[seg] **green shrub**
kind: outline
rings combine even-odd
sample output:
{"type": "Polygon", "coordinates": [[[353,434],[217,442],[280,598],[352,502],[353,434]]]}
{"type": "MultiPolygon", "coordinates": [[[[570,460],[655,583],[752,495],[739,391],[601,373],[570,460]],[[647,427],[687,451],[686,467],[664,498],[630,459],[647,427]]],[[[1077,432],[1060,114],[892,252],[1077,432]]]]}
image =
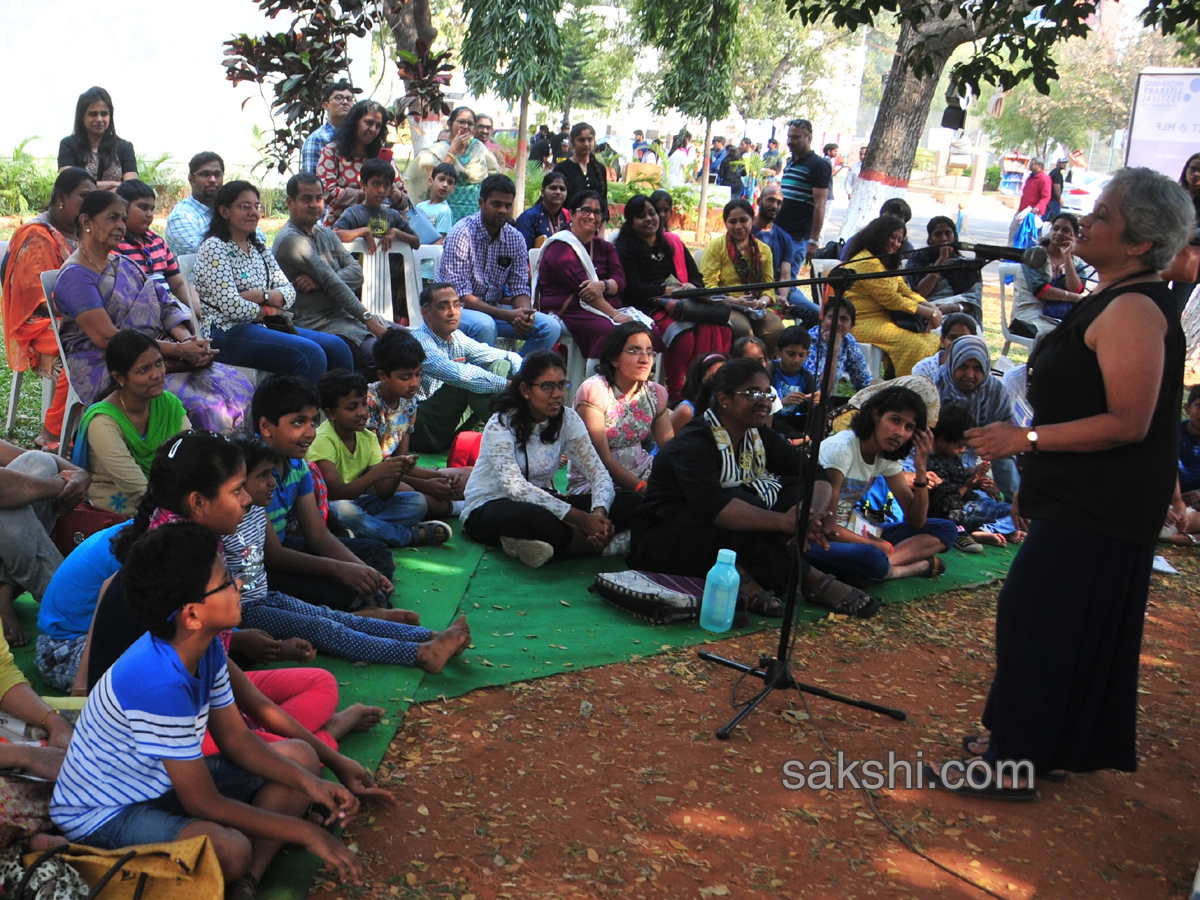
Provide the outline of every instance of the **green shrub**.
{"type": "Polygon", "coordinates": [[[8,158],[0,157],[0,215],[28,215],[46,208],[57,174],[51,166],[35,158],[24,148],[38,136],[34,136],[26,139],[16,146],[8,158]]]}
{"type": "Polygon", "coordinates": [[[997,191],[1000,187],[1002,180],[1002,168],[998,165],[994,165],[986,167],[984,181],[984,189],[988,191],[997,191]]]}

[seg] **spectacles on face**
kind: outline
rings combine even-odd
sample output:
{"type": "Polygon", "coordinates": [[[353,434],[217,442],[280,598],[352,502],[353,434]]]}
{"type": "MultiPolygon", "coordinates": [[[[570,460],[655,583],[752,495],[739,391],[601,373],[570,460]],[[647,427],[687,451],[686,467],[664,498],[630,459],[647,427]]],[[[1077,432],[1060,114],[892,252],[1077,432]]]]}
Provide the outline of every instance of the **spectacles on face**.
{"type": "Polygon", "coordinates": [[[762,401],[770,401],[773,395],[769,390],[765,391],[760,389],[752,388],[733,392],[734,395],[744,397],[755,403],[762,401]]]}
{"type": "Polygon", "coordinates": [[[345,94],[335,94],[330,97],[330,102],[342,104],[349,104],[353,102],[353,95],[345,94]]]}
{"type": "Polygon", "coordinates": [[[571,386],[571,382],[566,379],[561,381],[546,381],[534,384],[535,386],[545,393],[549,395],[559,392],[566,392],[570,390],[571,386]]]}
{"type": "Polygon", "coordinates": [[[204,593],[199,600],[187,603],[182,605],[172,612],[167,618],[168,622],[173,620],[183,609],[186,605],[199,604],[203,604],[208,597],[222,592],[232,587],[240,594],[242,586],[233,575],[227,566],[226,568],[226,578],[219,586],[204,593]]]}
{"type": "Polygon", "coordinates": [[[244,202],[235,205],[236,209],[244,213],[247,213],[253,211],[262,212],[265,208],[261,202],[254,203],[244,202]]]}
{"type": "Polygon", "coordinates": [[[457,119],[453,121],[453,125],[457,126],[473,128],[475,123],[469,119],[457,119]]]}
{"type": "Polygon", "coordinates": [[[200,180],[220,180],[223,175],[223,171],[219,170],[198,170],[193,177],[194,177],[200,180]]]}
{"type": "Polygon", "coordinates": [[[593,216],[598,217],[602,214],[602,210],[598,208],[583,207],[575,211],[579,217],[586,216],[593,216]]]}
{"type": "Polygon", "coordinates": [[[654,357],[655,351],[651,348],[630,347],[622,351],[626,356],[641,358],[643,357],[650,358],[654,357]]]}

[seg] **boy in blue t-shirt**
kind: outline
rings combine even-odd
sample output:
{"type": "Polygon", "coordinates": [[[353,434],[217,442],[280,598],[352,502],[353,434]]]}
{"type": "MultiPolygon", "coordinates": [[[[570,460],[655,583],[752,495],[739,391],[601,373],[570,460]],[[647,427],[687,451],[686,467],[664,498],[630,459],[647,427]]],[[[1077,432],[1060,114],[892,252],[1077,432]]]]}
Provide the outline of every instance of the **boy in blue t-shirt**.
{"type": "Polygon", "coordinates": [[[416,616],[411,612],[391,609],[392,580],[395,564],[388,549],[382,542],[360,538],[343,538],[333,535],[317,503],[314,478],[304,457],[315,438],[320,396],[310,382],[296,376],[278,374],[257,385],[250,410],[259,436],[274,449],[280,461],[275,470],[276,489],[266,515],[285,550],[301,552],[285,554],[286,567],[267,563],[271,588],[313,604],[417,625],[416,616]]]}
{"type": "Polygon", "coordinates": [[[138,539],[123,566],[128,602],[147,630],[99,680],[78,723],[55,786],[50,810],[53,821],[71,841],[107,849],[209,836],[228,885],[226,897],[253,897],[261,876],[282,843],[299,844],[354,883],[361,883],[361,866],[346,846],[302,815],[314,803],[331,810],[325,824],[343,820],[358,809],[358,800],[346,787],[317,778],[321,762],[310,745],[292,741],[268,745],[246,726],[234,703],[220,634],[237,626],[241,621],[240,581],[229,574],[217,535],[201,525],[168,524],[138,539]],[[207,728],[221,752],[205,759],[200,748],[207,728]]]}
{"type": "Polygon", "coordinates": [[[426,213],[444,239],[453,225],[453,213],[446,199],[455,188],[457,183],[457,174],[453,165],[448,163],[440,163],[431,170],[429,188],[429,199],[417,204],[416,208],[426,213]]]}
{"type": "Polygon", "coordinates": [[[809,332],[802,326],[794,325],[783,329],[776,345],[776,358],[768,365],[768,374],[772,384],[783,405],[783,409],[774,415],[772,427],[788,438],[801,438],[807,433],[807,419],[813,404],[815,389],[815,377],[803,366],[809,354],[811,343],[809,332]]]}

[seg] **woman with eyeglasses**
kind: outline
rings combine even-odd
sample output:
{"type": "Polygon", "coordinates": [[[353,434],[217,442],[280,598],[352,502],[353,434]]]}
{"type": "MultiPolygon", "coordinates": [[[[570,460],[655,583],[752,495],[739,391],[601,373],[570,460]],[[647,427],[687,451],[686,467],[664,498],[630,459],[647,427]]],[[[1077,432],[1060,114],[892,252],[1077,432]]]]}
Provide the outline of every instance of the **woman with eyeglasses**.
{"type": "Polygon", "coordinates": [[[197,292],[201,302],[201,333],[208,337],[227,363],[275,373],[294,374],[316,384],[328,368],[354,369],[351,346],[341,336],[295,327],[284,313],[295,301],[296,291],[283,272],[271,251],[260,243],[256,230],[263,209],[257,188],[247,181],[233,181],[222,186],[214,201],[215,211],[194,265],[197,292]]]}
{"type": "MultiPolygon", "coordinates": [[[[387,131],[390,114],[385,107],[373,100],[363,100],[354,105],[338,127],[332,138],[323,148],[315,171],[322,184],[327,207],[324,223],[331,228],[346,210],[365,201],[365,191],[361,179],[361,167],[367,160],[380,157],[387,131]]],[[[402,209],[407,203],[404,180],[396,173],[389,199],[394,209],[402,209]]]]}
{"type": "MultiPolygon", "coordinates": [[[[643,323],[631,322],[616,326],[610,331],[599,352],[596,374],[585,380],[575,395],[575,409],[586,427],[599,457],[617,488],[640,493],[645,490],[653,459],[645,446],[653,442],[660,450],[674,437],[666,390],[661,384],[650,381],[655,355],[653,331],[643,323]]],[[[591,491],[586,474],[571,467],[567,489],[573,494],[591,491]]]]}
{"type": "MultiPolygon", "coordinates": [[[[709,389],[697,405],[698,413],[656,456],[644,499],[634,518],[629,567],[654,572],[703,578],[714,564],[719,549],[734,549],[741,581],[739,597],[753,613],[777,618],[784,613],[780,598],[797,563],[794,548],[797,539],[796,522],[803,461],[797,448],[766,425],[774,396],[766,370],[753,358],[727,361],[714,375],[709,389]]],[[[866,618],[877,610],[879,602],[812,567],[806,567],[802,583],[807,599],[846,614],[866,618]]],[[[813,508],[823,508],[830,495],[827,482],[817,482],[813,508]]],[[[824,543],[815,519],[806,529],[814,541],[824,543]]]]}
{"type": "Polygon", "coordinates": [[[214,361],[218,353],[205,338],[192,334],[192,311],[179,302],[162,282],[148,278],[138,264],[113,252],[125,236],[126,202],[114,193],[94,190],[82,202],[78,216],[79,246],[64,263],[55,285],[54,300],[61,318],[59,328],[71,384],[85,406],[90,406],[111,382],[104,354],[109,342],[122,329],[135,329],[154,340],[166,364],[165,388],[178,398],[196,427],[227,433],[240,427],[254,389],[250,380],[230,367],[214,361]]]}
{"type": "Polygon", "coordinates": [[[413,202],[427,199],[431,173],[434,167],[442,163],[453,165],[457,176],[455,188],[446,198],[456,222],[478,212],[480,187],[486,177],[502,172],[499,162],[485,144],[474,136],[476,120],[474,112],[470,108],[463,106],[454,109],[450,114],[449,137],[436,143],[417,154],[406,173],[407,182],[411,185],[413,202]]]}
{"type": "Polygon", "coordinates": [[[628,527],[632,510],[640,500],[637,494],[617,491],[578,414],[565,405],[569,388],[562,356],[547,350],[529,354],[507,389],[493,400],[494,413],[485,427],[478,457],[465,490],[465,505],[460,517],[467,534],[475,541],[496,547],[536,569],[552,559],[573,556],[623,555],[629,540],[613,540],[628,527]],[[564,457],[591,485],[591,492],[564,496],[555,489],[554,479],[564,457]]]}
{"type": "Polygon", "coordinates": [[[560,318],[586,358],[596,358],[605,339],[615,326],[645,317],[634,310],[624,310],[620,296],[625,286],[625,277],[616,249],[602,237],[603,215],[600,197],[595,191],[584,191],[577,196],[569,228],[553,235],[543,246],[532,291],[539,310],[560,318]]]}
{"type": "MultiPolygon", "coordinates": [[[[1192,154],[1186,161],[1180,175],[1179,183],[1187,192],[1193,202],[1196,218],[1196,224],[1191,233],[1189,240],[1190,247],[1186,248],[1191,259],[1195,258],[1194,254],[1200,254],[1196,247],[1200,244],[1200,152],[1192,154]]],[[[1200,282],[1182,281],[1171,281],[1171,290],[1181,315],[1191,296],[1200,282]]],[[[1192,269],[1183,277],[1188,277],[1197,270],[1192,269]]]]}

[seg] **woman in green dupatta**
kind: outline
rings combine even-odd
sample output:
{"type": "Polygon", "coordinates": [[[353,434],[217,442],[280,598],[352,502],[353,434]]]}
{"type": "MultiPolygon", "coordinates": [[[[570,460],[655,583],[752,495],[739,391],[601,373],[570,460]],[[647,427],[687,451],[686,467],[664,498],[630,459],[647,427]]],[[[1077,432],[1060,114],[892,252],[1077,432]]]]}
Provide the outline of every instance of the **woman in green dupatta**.
{"type": "Polygon", "coordinates": [[[170,437],[191,427],[181,400],[165,390],[165,365],[157,343],[145,334],[124,328],[110,340],[105,350],[105,360],[110,380],[110,391],[83,414],[72,462],[92,474],[87,502],[103,509],[126,515],[135,511],[146,489],[151,463],[158,447],[170,437]]]}

